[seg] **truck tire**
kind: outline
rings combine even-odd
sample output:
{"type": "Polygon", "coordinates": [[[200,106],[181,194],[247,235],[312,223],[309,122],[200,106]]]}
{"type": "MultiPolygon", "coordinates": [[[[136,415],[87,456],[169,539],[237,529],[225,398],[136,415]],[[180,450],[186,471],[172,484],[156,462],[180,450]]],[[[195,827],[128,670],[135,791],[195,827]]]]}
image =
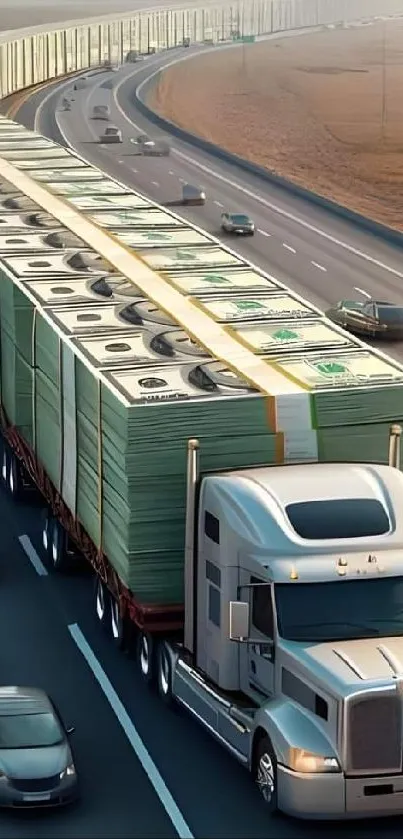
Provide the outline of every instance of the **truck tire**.
{"type": "Polygon", "coordinates": [[[42,536],[42,553],[47,566],[49,562],[50,547],[51,537],[51,527],[52,517],[47,509],[43,513],[42,536]]]}
{"type": "Polygon", "coordinates": [[[139,632],[137,639],[136,650],[136,659],[139,672],[145,682],[150,686],[153,684],[155,676],[155,653],[153,639],[149,633],[145,632],[139,632]]]}
{"type": "Polygon", "coordinates": [[[11,498],[18,500],[21,494],[22,488],[22,481],[19,462],[11,450],[4,446],[3,453],[2,475],[5,486],[11,498]]]}
{"type": "Polygon", "coordinates": [[[2,480],[4,487],[8,489],[8,452],[3,442],[2,461],[2,480]]]}
{"type": "Polygon", "coordinates": [[[255,750],[253,770],[254,779],[259,791],[265,802],[267,808],[272,815],[278,812],[277,771],[277,760],[270,740],[267,736],[263,736],[258,742],[255,750]]]}
{"type": "Polygon", "coordinates": [[[52,518],[49,524],[49,562],[52,569],[57,572],[65,569],[65,534],[63,529],[56,518],[52,518]]]}
{"type": "Polygon", "coordinates": [[[97,577],[95,581],[95,612],[99,623],[105,631],[109,632],[110,628],[110,602],[109,593],[101,579],[97,577]]]}
{"type": "Polygon", "coordinates": [[[160,642],[157,651],[157,683],[158,693],[163,702],[167,705],[172,706],[174,701],[173,692],[173,673],[171,657],[165,642],[160,642]]]}
{"type": "Polygon", "coordinates": [[[114,643],[117,648],[122,650],[125,646],[125,623],[120,610],[120,606],[117,600],[112,596],[110,596],[110,616],[111,636],[114,643]]]}

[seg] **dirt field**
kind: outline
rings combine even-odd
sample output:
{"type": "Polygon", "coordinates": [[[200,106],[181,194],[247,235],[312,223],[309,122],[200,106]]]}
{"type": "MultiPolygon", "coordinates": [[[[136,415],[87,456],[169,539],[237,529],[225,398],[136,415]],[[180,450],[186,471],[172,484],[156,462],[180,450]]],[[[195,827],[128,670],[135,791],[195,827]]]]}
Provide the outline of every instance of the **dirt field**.
{"type": "Polygon", "coordinates": [[[149,101],[156,109],[175,122],[300,184],[382,222],[403,230],[403,22],[396,21],[346,30],[331,30],[293,39],[263,42],[195,59],[183,65],[167,70],[149,101]]]}

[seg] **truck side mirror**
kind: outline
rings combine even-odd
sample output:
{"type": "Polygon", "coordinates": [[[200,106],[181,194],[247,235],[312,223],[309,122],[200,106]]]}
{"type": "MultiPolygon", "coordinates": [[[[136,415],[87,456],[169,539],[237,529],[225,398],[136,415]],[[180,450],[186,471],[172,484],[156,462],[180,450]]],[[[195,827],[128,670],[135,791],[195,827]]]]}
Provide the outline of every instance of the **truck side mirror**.
{"type": "Polygon", "coordinates": [[[240,601],[230,601],[229,606],[229,632],[230,640],[239,641],[247,641],[249,634],[249,603],[240,601]]]}

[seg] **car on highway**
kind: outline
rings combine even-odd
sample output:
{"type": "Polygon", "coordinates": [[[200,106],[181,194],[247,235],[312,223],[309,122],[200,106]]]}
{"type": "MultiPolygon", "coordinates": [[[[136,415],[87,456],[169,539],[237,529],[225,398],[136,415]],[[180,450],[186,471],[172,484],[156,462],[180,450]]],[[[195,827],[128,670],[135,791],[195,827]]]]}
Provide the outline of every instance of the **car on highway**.
{"type": "Polygon", "coordinates": [[[108,120],[110,116],[110,109],[108,105],[103,104],[99,105],[95,105],[92,110],[92,119],[108,120]]]}
{"type": "Polygon", "coordinates": [[[253,220],[248,215],[235,213],[224,212],[221,216],[221,228],[224,232],[239,235],[254,235],[255,227],[253,220]]]}
{"type": "Polygon", "coordinates": [[[185,183],[182,188],[182,205],[204,205],[206,201],[206,195],[205,191],[202,187],[198,187],[188,183],[185,183]]]}
{"type": "Polygon", "coordinates": [[[103,134],[100,138],[101,143],[123,143],[122,133],[121,129],[115,126],[108,126],[103,134]]]}
{"type": "Polygon", "coordinates": [[[379,300],[374,300],[365,294],[367,301],[345,299],[340,301],[326,312],[326,316],[333,322],[359,337],[392,340],[403,340],[403,307],[391,302],[379,300]]]}
{"type": "Polygon", "coordinates": [[[164,140],[155,140],[149,139],[143,143],[138,147],[141,149],[141,153],[145,156],[153,156],[157,157],[168,156],[170,155],[170,147],[168,142],[164,140]]]}
{"type": "Polygon", "coordinates": [[[133,145],[142,146],[142,145],[150,140],[149,135],[143,133],[136,136],[138,137],[135,138],[131,138],[130,141],[133,145]]]}
{"type": "Polygon", "coordinates": [[[78,778],[69,741],[69,736],[74,729],[66,729],[58,711],[48,695],[42,689],[10,686],[1,686],[0,691],[0,807],[21,808],[65,805],[79,798],[78,778]]]}
{"type": "Polygon", "coordinates": [[[125,62],[128,63],[135,63],[139,60],[139,55],[137,51],[135,50],[129,50],[126,54],[125,58],[125,62]]]}

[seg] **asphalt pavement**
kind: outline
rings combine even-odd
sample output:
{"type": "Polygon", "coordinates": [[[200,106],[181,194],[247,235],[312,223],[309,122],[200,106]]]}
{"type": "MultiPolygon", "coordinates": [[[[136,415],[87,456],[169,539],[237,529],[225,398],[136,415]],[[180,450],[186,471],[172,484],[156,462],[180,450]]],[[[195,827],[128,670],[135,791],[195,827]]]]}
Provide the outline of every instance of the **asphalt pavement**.
{"type": "MultiPolygon", "coordinates": [[[[135,65],[125,65],[117,72],[91,78],[86,89],[75,92],[72,110],[66,113],[60,109],[60,97],[71,92],[71,82],[37,94],[23,105],[17,116],[21,122],[73,147],[88,160],[161,204],[171,205],[176,212],[222,239],[251,261],[324,310],[338,300],[356,296],[355,287],[362,288],[376,298],[403,304],[402,284],[403,270],[401,249],[330,213],[238,169],[222,162],[190,145],[171,138],[171,156],[163,159],[142,158],[129,141],[142,131],[154,138],[162,133],[137,111],[133,89],[153,72],[178,57],[184,58],[184,50],[175,50],[166,55],[153,56],[135,65]],[[220,216],[223,210],[245,212],[254,219],[257,231],[253,238],[239,239],[223,236],[220,230],[220,216]],[[106,123],[90,119],[94,104],[108,104],[111,112],[110,123],[119,126],[123,133],[123,145],[102,146],[98,141],[106,123]],[[174,205],[180,201],[183,182],[204,186],[208,199],[204,207],[190,208],[174,205]]],[[[403,347],[399,344],[383,344],[378,348],[403,361],[403,347]]],[[[188,53],[200,53],[200,46],[188,53]]]]}
{"type": "Polygon", "coordinates": [[[245,770],[184,712],[167,708],[142,683],[130,658],[118,652],[97,625],[93,600],[93,578],[89,575],[46,575],[40,563],[40,518],[37,505],[13,504],[0,487],[0,527],[2,535],[0,554],[0,668],[2,684],[22,684],[42,687],[53,697],[67,726],[76,726],[71,739],[82,788],[81,801],[71,807],[54,811],[0,812],[0,835],[8,839],[168,839],[178,836],[200,839],[296,839],[341,839],[347,835],[358,839],[401,839],[401,819],[341,824],[306,823],[279,816],[270,819],[263,802],[245,770]],[[134,726],[148,756],[149,780],[117,718],[122,716],[122,706],[127,716],[126,728],[134,726]],[[91,666],[103,674],[100,686],[72,636],[72,630],[89,651],[91,666]],[[104,693],[108,682],[116,693],[111,707],[104,693]],[[172,819],[187,826],[187,830],[174,829],[172,819]]]}
{"type": "MultiPolygon", "coordinates": [[[[45,687],[59,704],[66,723],[77,726],[74,738],[76,761],[83,780],[83,801],[74,808],[56,813],[0,815],[0,834],[9,837],[141,837],[180,836],[167,812],[164,787],[155,780],[155,771],[163,780],[179,815],[193,837],[264,839],[318,839],[323,836],[338,839],[347,834],[357,839],[401,837],[401,819],[341,824],[302,823],[282,817],[270,818],[247,773],[186,714],[165,708],[154,694],[148,692],[135,671],[132,660],[118,652],[98,628],[93,601],[93,582],[90,576],[39,576],[19,542],[20,535],[28,536],[35,550],[40,553],[38,510],[28,506],[14,506],[0,494],[0,523],[4,537],[0,554],[3,607],[0,613],[2,682],[29,682],[45,687]],[[154,765],[148,780],[131,741],[117,720],[120,701],[154,765]],[[105,677],[99,685],[68,628],[77,626],[105,677]],[[117,693],[111,706],[104,694],[106,678],[117,693]]],[[[183,180],[204,184],[209,194],[206,208],[178,209],[179,213],[215,233],[219,230],[220,205],[250,212],[267,235],[257,234],[253,241],[237,241],[234,247],[314,301],[327,303],[345,294],[347,271],[359,276],[361,285],[384,295],[391,288],[398,292],[399,251],[378,244],[355,229],[345,231],[325,217],[317,234],[307,228],[261,203],[281,201],[265,185],[235,174],[214,161],[207,164],[226,180],[201,172],[207,157],[175,141],[170,159],[148,160],[134,155],[129,139],[148,126],[132,109],[133,84],[166,59],[153,56],[140,65],[90,79],[87,88],[76,93],[71,113],[59,110],[60,98],[72,86],[39,92],[22,106],[17,119],[53,138],[56,130],[88,160],[161,203],[179,200],[183,180]],[[124,144],[103,149],[97,141],[104,124],[88,119],[94,104],[110,104],[112,123],[123,126],[124,144]],[[226,181],[234,178],[262,200],[250,198],[226,181]],[[310,259],[326,265],[315,274],[310,259]],[[123,107],[139,127],[129,126],[123,107]],[[182,154],[195,159],[197,166],[182,160],[182,154]],[[342,240],[341,246],[324,237],[342,240]],[[294,247],[297,252],[287,251],[284,244],[294,247]]],[[[318,223],[313,210],[303,218],[313,227],[318,223]]],[[[294,206],[291,213],[299,220],[300,206],[294,206]]],[[[288,198],[283,198],[281,208],[286,209],[288,198]]]]}

